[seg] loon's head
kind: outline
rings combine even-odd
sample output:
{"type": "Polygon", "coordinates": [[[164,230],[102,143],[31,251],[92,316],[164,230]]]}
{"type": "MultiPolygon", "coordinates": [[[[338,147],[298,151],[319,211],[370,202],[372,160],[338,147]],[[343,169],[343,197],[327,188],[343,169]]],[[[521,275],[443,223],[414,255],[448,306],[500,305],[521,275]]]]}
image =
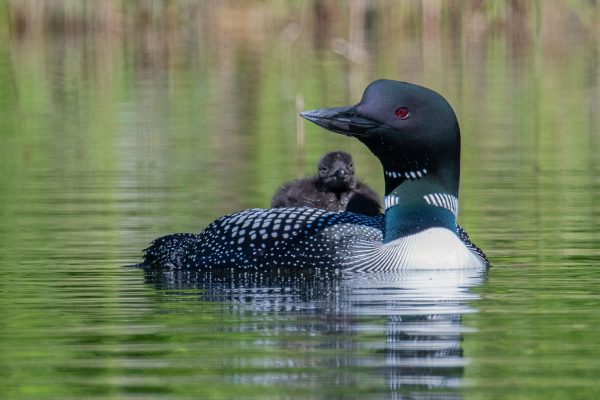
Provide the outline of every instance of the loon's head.
{"type": "Polygon", "coordinates": [[[384,169],[387,194],[406,180],[418,180],[426,176],[435,177],[446,192],[457,194],[460,170],[460,135],[458,123],[454,112],[446,100],[436,92],[420,86],[404,82],[389,80],[377,80],[367,87],[360,102],[352,106],[320,109],[302,112],[303,117],[331,131],[355,137],[364,143],[380,160],[384,169]]]}
{"type": "Polygon", "coordinates": [[[318,166],[318,175],[319,179],[327,189],[335,192],[339,192],[351,190],[357,185],[354,176],[354,168],[352,158],[350,154],[343,152],[331,152],[324,155],[320,160],[318,166]]]}

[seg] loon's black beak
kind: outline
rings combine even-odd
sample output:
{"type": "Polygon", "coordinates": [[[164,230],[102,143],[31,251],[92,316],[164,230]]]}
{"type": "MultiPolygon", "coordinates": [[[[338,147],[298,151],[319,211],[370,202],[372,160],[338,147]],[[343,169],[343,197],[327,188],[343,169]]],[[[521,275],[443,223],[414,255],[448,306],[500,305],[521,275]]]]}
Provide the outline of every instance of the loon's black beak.
{"type": "Polygon", "coordinates": [[[352,136],[360,137],[369,136],[377,128],[381,127],[382,124],[367,118],[360,116],[356,111],[354,106],[348,106],[350,107],[329,108],[320,109],[301,112],[300,115],[306,119],[324,128],[334,132],[352,136]]]}

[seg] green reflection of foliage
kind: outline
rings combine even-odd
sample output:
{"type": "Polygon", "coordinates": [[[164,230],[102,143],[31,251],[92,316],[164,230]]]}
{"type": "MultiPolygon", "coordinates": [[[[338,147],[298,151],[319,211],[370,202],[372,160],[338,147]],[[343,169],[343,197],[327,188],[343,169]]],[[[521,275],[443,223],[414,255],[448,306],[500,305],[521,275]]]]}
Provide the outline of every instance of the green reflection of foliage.
{"type": "MultiPolygon", "coordinates": [[[[151,238],[173,231],[197,231],[217,216],[246,207],[266,206],[275,187],[301,172],[311,173],[320,155],[332,149],[350,150],[355,156],[361,177],[381,190],[381,170],[375,159],[358,142],[306,125],[306,148],[296,149],[296,96],[302,96],[306,109],[356,103],[365,85],[378,76],[413,81],[442,92],[458,113],[463,137],[461,221],[476,242],[488,252],[495,266],[482,290],[481,312],[465,318],[465,325],[478,328],[481,334],[465,337],[465,354],[476,361],[467,370],[469,396],[515,398],[584,397],[596,389],[598,347],[593,336],[596,278],[593,273],[600,246],[597,200],[599,160],[598,5],[588,1],[285,2],[277,1],[245,2],[132,2],[107,0],[102,2],[54,1],[0,1],[0,64],[0,196],[1,234],[0,329],[0,389],[9,398],[51,397],[95,393],[120,397],[143,392],[146,384],[152,393],[223,397],[224,375],[236,372],[201,360],[220,343],[210,326],[244,321],[226,321],[207,303],[204,314],[183,317],[184,305],[172,314],[152,290],[140,284],[136,273],[115,273],[114,265],[138,259],[139,251],[151,238]],[[127,364],[128,357],[149,362],[172,361],[150,373],[127,364]],[[122,297],[133,288],[139,292],[134,302],[122,297]],[[183,332],[188,326],[198,326],[198,332],[183,332]],[[176,382],[164,387],[160,377],[176,382]]],[[[298,356],[295,352],[271,345],[256,351],[250,344],[256,336],[227,332],[228,341],[249,344],[225,350],[222,359],[298,356]]],[[[251,384],[229,386],[228,395],[264,398],[263,389],[251,384]]],[[[307,393],[278,389],[271,397],[307,393]]]]}

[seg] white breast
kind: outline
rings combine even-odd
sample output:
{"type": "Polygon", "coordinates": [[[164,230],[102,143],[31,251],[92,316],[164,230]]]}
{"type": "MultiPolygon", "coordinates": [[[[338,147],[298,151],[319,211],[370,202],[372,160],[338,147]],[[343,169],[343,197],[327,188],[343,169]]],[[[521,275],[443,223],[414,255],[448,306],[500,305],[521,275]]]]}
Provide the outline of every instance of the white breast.
{"type": "Polygon", "coordinates": [[[354,242],[345,259],[344,266],[347,270],[389,272],[411,269],[417,270],[446,269],[486,269],[486,263],[478,256],[469,250],[465,245],[454,233],[444,228],[431,228],[418,233],[401,238],[385,244],[381,243],[364,241],[354,242]]]}

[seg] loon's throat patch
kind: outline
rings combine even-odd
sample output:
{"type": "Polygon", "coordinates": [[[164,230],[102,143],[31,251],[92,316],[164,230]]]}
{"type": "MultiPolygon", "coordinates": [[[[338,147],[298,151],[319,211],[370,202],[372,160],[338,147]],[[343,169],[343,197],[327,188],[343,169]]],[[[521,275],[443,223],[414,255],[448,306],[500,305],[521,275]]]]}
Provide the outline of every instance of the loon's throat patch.
{"type": "Polygon", "coordinates": [[[427,203],[427,204],[447,209],[457,216],[458,212],[458,200],[456,196],[450,194],[442,193],[433,193],[422,196],[427,203]]]}
{"type": "Polygon", "coordinates": [[[424,177],[427,173],[427,169],[424,168],[420,170],[404,171],[406,172],[389,171],[385,170],[384,172],[385,176],[393,178],[417,179],[424,177]]]}
{"type": "Polygon", "coordinates": [[[399,202],[399,197],[394,195],[389,195],[384,197],[384,206],[385,210],[386,210],[391,207],[397,205],[399,202]]]}
{"type": "MultiPolygon", "coordinates": [[[[432,193],[423,196],[423,198],[428,205],[445,208],[453,213],[456,217],[458,213],[458,200],[456,196],[450,194],[442,193],[432,193]]],[[[384,207],[386,210],[400,203],[400,197],[392,194],[384,197],[384,207]]]]}

